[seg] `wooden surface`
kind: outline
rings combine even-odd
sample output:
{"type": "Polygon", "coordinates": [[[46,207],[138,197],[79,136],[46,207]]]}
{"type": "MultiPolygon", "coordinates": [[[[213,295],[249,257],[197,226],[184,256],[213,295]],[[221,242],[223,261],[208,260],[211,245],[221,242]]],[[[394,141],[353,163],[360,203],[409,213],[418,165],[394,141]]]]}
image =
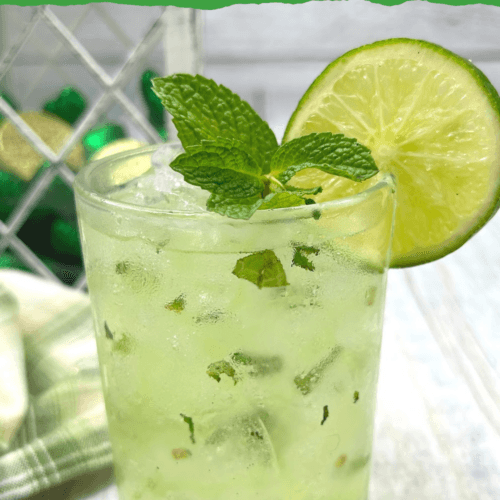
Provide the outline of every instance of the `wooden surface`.
{"type": "MultiPolygon", "coordinates": [[[[404,270],[391,270],[389,274],[377,409],[370,500],[500,500],[500,251],[500,213],[486,227],[460,249],[451,255],[433,263],[404,270]]],[[[109,482],[105,488],[84,497],[90,500],[118,500],[116,486],[109,482]]]]}

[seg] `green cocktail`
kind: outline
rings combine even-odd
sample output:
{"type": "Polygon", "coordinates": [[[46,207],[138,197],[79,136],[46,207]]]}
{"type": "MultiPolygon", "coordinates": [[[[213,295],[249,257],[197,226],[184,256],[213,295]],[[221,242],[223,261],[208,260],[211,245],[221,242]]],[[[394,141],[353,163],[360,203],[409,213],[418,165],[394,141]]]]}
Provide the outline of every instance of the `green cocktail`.
{"type": "Polygon", "coordinates": [[[367,192],[340,201],[258,212],[249,221],[229,219],[193,206],[177,213],[171,197],[154,191],[151,171],[133,180],[131,172],[148,170],[153,147],[100,160],[77,178],[76,191],[88,283],[94,313],[98,348],[118,485],[121,500],[176,499],[204,500],[291,499],[366,500],[367,494],[386,278],[394,210],[394,186],[389,174],[367,192]]]}
{"type": "Polygon", "coordinates": [[[469,62],[433,43],[395,38],[352,50],[328,66],[305,94],[289,122],[281,147],[267,124],[243,100],[224,87],[198,75],[175,75],[153,80],[153,89],[173,117],[182,146],[153,147],[117,155],[90,165],[79,174],[75,183],[79,218],[118,484],[122,500],[363,500],[367,498],[387,268],[421,264],[442,257],[462,245],[493,216],[500,206],[500,97],[485,76],[469,62]]]}

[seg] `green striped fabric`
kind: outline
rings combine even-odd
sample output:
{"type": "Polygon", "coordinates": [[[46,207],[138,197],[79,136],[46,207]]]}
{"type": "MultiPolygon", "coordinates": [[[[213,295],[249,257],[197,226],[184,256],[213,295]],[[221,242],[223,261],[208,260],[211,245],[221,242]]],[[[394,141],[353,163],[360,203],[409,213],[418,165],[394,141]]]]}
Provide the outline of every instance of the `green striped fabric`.
{"type": "Polygon", "coordinates": [[[86,473],[92,472],[112,465],[112,460],[96,353],[92,318],[88,298],[82,295],[81,301],[58,313],[38,330],[23,335],[29,396],[29,406],[20,427],[6,449],[0,450],[0,500],[21,499],[86,473]]]}

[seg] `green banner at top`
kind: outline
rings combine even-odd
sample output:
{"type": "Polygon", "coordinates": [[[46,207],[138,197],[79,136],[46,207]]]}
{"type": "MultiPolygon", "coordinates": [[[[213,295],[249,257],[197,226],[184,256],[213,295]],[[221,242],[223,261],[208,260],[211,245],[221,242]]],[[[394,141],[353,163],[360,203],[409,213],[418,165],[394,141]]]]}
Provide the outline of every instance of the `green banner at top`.
{"type": "MultiPolygon", "coordinates": [[[[162,2],[157,0],[116,0],[110,3],[151,6],[168,5],[179,7],[192,8],[207,10],[219,9],[233,5],[249,4],[258,5],[273,3],[292,4],[303,4],[312,1],[343,1],[341,0],[289,0],[281,2],[276,2],[273,0],[263,0],[259,1],[249,0],[241,0],[237,1],[231,0],[170,0],[162,2]]],[[[457,6],[480,4],[500,6],[500,0],[423,0],[429,3],[457,6]]],[[[52,0],[47,4],[54,5],[77,5],[95,3],[102,3],[100,2],[91,2],[84,0],[52,0]]],[[[34,0],[8,1],[1,0],[0,4],[19,5],[25,6],[32,5],[42,5],[46,3],[34,0]]],[[[382,5],[391,6],[403,4],[406,0],[369,0],[370,2],[382,5]]]]}

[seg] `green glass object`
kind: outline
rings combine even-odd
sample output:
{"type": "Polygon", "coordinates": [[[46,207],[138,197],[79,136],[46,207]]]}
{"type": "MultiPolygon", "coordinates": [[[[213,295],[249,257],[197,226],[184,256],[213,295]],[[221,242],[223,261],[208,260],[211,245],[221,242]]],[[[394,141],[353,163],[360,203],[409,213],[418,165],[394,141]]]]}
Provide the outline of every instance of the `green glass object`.
{"type": "Polygon", "coordinates": [[[141,77],[141,90],[149,112],[149,120],[151,124],[157,131],[160,136],[163,140],[167,140],[167,135],[165,121],[165,109],[157,95],[153,91],[151,81],[152,79],[161,76],[152,70],[146,70],[141,77]]]}
{"type": "Polygon", "coordinates": [[[10,268],[11,269],[18,269],[26,271],[29,271],[29,268],[10,250],[8,249],[0,255],[0,269],[10,268]]]}
{"type": "Polygon", "coordinates": [[[123,127],[117,124],[108,123],[97,128],[91,130],[85,134],[82,140],[87,161],[91,158],[93,154],[108,144],[118,139],[124,138],[126,137],[126,133],[123,127]]]}
{"type": "Polygon", "coordinates": [[[19,198],[25,190],[27,183],[23,181],[18,177],[10,172],[0,171],[0,198],[3,204],[7,198],[19,198]]]}
{"type": "MultiPolygon", "coordinates": [[[[0,92],[0,98],[4,99],[13,109],[17,111],[19,110],[19,106],[18,105],[15,101],[8,93],[4,92],[0,92]]],[[[0,121],[3,120],[4,116],[0,113],[0,121]]]]}
{"type": "Polygon", "coordinates": [[[65,87],[56,98],[45,103],[42,109],[56,115],[72,125],[74,125],[85,110],[87,106],[85,98],[75,89],[71,87],[65,87]]]}
{"type": "Polygon", "coordinates": [[[6,221],[9,216],[21,197],[27,189],[28,183],[22,180],[18,177],[10,172],[0,171],[0,220],[6,221]]]}
{"type": "Polygon", "coordinates": [[[64,255],[69,255],[81,257],[81,251],[79,235],[76,225],[76,219],[73,225],[63,219],[56,219],[53,223],[50,229],[50,243],[55,255],[61,256],[64,255]]]}

